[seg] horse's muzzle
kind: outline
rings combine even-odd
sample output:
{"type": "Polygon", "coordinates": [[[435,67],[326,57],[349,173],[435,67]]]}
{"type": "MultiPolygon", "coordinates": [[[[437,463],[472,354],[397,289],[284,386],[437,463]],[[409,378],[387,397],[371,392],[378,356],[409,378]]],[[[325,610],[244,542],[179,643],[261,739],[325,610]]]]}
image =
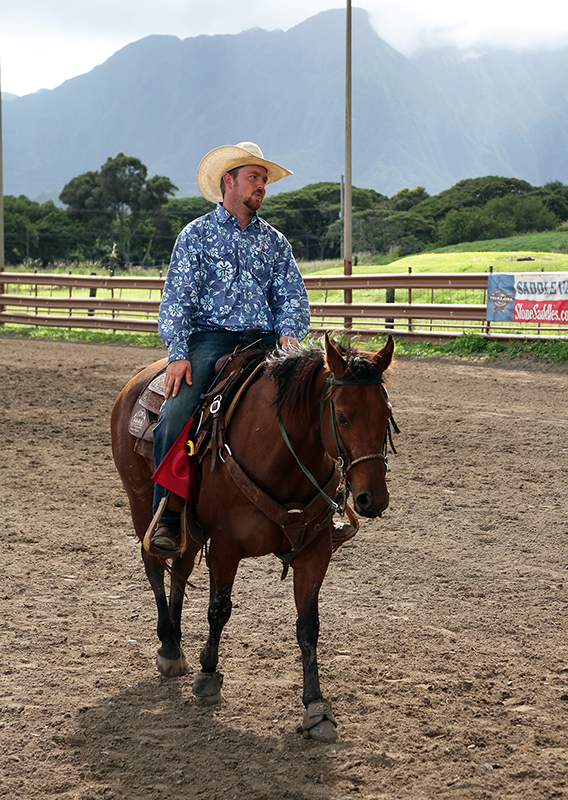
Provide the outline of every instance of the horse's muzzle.
{"type": "Polygon", "coordinates": [[[377,496],[374,493],[362,491],[353,497],[354,506],[355,510],[359,515],[370,518],[380,517],[389,504],[389,496],[388,492],[377,496]]]}

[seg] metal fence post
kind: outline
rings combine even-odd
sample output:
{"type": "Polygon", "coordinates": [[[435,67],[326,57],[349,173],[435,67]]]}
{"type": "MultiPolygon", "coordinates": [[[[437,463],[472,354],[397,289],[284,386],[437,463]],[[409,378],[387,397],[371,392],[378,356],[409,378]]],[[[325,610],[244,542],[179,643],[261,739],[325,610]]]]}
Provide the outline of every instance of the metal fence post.
{"type": "MultiPolygon", "coordinates": [[[[91,287],[89,291],[89,297],[94,298],[96,297],[97,293],[97,288],[95,287],[91,287]]],[[[87,314],[89,316],[94,316],[95,314],[95,310],[93,307],[92,309],[88,309],[87,314]]],[[[96,276],[96,273],[91,273],[92,276],[96,276]]]]}
{"type": "MultiPolygon", "coordinates": [[[[395,288],[386,289],[386,303],[395,303],[395,288]]],[[[385,327],[390,329],[394,329],[394,318],[385,318],[385,327]]]]}
{"type": "MultiPolygon", "coordinates": [[[[409,286],[408,293],[408,304],[411,305],[412,303],[412,290],[409,286]]],[[[412,331],[412,321],[409,317],[408,324],[408,328],[409,332],[412,331]]],[[[408,275],[412,274],[412,267],[408,267],[408,275]]]]}
{"type": "MultiPolygon", "coordinates": [[[[486,323],[485,330],[485,334],[488,335],[490,334],[490,320],[487,320],[486,323]]],[[[484,291],[484,301],[487,306],[487,293],[485,289],[484,291]]],[[[491,274],[493,271],[493,265],[490,265],[488,271],[491,274]]]]}

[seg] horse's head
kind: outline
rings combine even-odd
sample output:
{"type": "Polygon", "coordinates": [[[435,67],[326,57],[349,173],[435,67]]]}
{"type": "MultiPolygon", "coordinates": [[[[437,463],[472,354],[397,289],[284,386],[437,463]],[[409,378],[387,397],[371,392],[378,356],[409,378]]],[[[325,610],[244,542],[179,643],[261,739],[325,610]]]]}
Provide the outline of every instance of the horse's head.
{"type": "Polygon", "coordinates": [[[321,409],[321,435],[325,449],[334,456],[342,459],[348,484],[352,494],[355,509],[360,515],[373,518],[382,514],[389,504],[389,496],[386,480],[386,448],[387,426],[392,411],[387,392],[383,384],[383,374],[391,364],[394,348],[394,340],[390,336],[384,348],[376,354],[356,350],[348,352],[346,359],[325,336],[325,361],[329,373],[321,409]]]}

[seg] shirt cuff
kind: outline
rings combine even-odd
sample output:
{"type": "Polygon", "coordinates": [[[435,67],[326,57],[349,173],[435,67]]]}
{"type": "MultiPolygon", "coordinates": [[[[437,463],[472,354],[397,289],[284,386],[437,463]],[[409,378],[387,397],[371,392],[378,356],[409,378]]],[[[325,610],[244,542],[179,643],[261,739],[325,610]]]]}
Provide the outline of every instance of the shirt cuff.
{"type": "Polygon", "coordinates": [[[173,342],[169,344],[168,349],[168,363],[178,360],[189,360],[189,351],[188,347],[187,342],[183,341],[184,342],[173,342]]]}

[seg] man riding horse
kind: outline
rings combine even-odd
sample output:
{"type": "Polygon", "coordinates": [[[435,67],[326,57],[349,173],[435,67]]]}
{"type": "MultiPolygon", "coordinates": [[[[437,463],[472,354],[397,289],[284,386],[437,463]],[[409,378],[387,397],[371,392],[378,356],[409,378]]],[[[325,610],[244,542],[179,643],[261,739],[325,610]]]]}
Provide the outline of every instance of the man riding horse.
{"type": "Polygon", "coordinates": [[[155,664],[164,677],[179,677],[189,671],[182,647],[181,619],[186,584],[203,541],[180,535],[179,499],[152,481],[153,467],[167,466],[170,449],[187,425],[201,399],[210,389],[218,359],[242,346],[242,339],[261,340],[266,348],[284,348],[253,368],[258,374],[241,397],[238,390],[230,405],[234,412],[229,429],[216,407],[217,389],[209,410],[215,417],[211,431],[211,455],[206,456],[197,508],[197,520],[209,545],[207,554],[210,582],[208,613],[209,633],[199,657],[201,667],[192,688],[199,705],[219,705],[223,675],[218,670],[220,638],[232,612],[231,592],[241,559],[276,554],[293,572],[293,593],[297,612],[296,637],[302,655],[304,716],[301,724],[304,737],[330,744],[338,738],[331,704],[322,695],[317,658],[320,590],[333,550],[356,533],[357,521],[346,500],[350,491],[355,511],[368,518],[380,517],[389,504],[386,470],[392,413],[383,378],[393,358],[393,338],[376,354],[354,349],[340,351],[326,337],[323,347],[300,348],[296,345],[309,331],[309,302],[289,241],[256,214],[264,199],[266,185],[291,173],[265,158],[256,144],[248,143],[214,149],[200,163],[197,186],[205,197],[218,203],[215,210],[186,226],[175,243],[159,314],[159,331],[168,348],[163,411],[154,431],[154,465],[146,453],[135,449],[139,441],[130,426],[137,403],[163,367],[164,359],[141,370],[122,390],[113,407],[111,423],[113,456],[129,499],[134,527],[141,542],[145,570],[156,600],[160,646],[155,664]],[[168,558],[172,560],[169,601],[165,594],[164,575],[168,558]],[[333,524],[332,513],[344,511],[350,523],[333,524]]]}
{"type": "MultiPolygon", "coordinates": [[[[202,196],[218,204],[213,211],[189,223],[180,233],[174,246],[159,311],[159,334],[168,348],[168,364],[165,377],[165,401],[159,423],[154,431],[154,464],[158,468],[212,380],[216,361],[241,343],[242,334],[248,329],[259,329],[264,348],[295,346],[309,332],[310,314],[307,293],[289,243],[285,237],[257,215],[265,196],[266,185],[293,173],[277,164],[265,159],[260,148],[250,141],[234,146],[223,146],[210,151],[200,163],[197,174],[197,184],[202,196]]],[[[180,515],[167,508],[162,515],[152,538],[151,547],[154,554],[169,558],[179,549],[180,515]]],[[[154,513],[168,491],[156,482],[154,494],[154,513]]]]}

